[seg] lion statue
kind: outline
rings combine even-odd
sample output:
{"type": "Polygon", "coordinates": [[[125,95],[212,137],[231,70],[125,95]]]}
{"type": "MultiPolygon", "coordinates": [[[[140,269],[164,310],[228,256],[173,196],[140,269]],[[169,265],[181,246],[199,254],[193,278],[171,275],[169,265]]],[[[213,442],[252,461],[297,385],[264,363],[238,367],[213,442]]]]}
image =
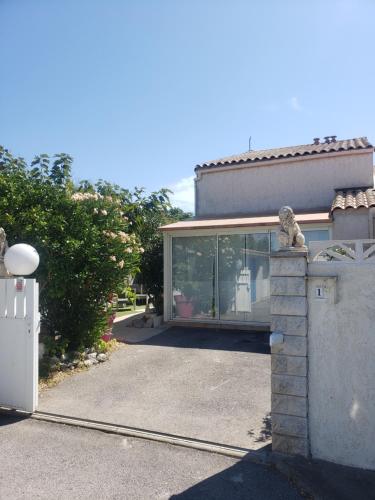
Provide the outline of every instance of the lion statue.
{"type": "Polygon", "coordinates": [[[1,226],[0,229],[0,258],[4,257],[6,251],[8,246],[7,243],[6,235],[5,231],[1,226]]]}
{"type": "Polygon", "coordinates": [[[299,226],[295,219],[295,215],[291,207],[285,206],[280,209],[279,213],[280,227],[278,238],[279,238],[280,248],[289,248],[294,247],[301,248],[305,248],[305,240],[304,236],[301,231],[299,226]]]}
{"type": "Polygon", "coordinates": [[[7,242],[5,230],[1,227],[0,228],[0,277],[6,277],[10,275],[6,269],[4,263],[4,256],[8,248],[8,244],[7,242]]]}

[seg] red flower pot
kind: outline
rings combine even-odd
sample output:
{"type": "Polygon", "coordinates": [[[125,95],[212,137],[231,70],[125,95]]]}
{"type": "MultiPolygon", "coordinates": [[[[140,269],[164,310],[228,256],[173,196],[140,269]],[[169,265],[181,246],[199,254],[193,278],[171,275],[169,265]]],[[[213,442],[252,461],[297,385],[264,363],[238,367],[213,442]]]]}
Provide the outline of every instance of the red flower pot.
{"type": "Polygon", "coordinates": [[[175,295],[176,308],[178,317],[185,318],[191,318],[193,314],[194,306],[192,299],[188,299],[183,295],[175,295]]]}

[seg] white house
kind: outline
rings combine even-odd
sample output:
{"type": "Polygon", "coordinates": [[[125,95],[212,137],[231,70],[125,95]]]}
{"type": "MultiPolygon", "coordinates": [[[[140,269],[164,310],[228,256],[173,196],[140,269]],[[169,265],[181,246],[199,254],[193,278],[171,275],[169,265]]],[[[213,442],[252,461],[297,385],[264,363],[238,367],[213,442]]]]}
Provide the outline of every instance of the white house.
{"type": "Polygon", "coordinates": [[[167,225],[161,228],[164,234],[164,315],[167,322],[229,326],[268,328],[270,319],[269,296],[269,253],[277,248],[278,211],[283,204],[292,206],[307,242],[314,240],[369,238],[375,237],[375,200],[373,154],[374,148],[365,137],[347,140],[336,140],[336,136],[328,136],[322,142],[316,137],[312,144],[274,149],[248,152],[203,163],[195,167],[195,200],[196,214],[193,219],[167,225]]]}

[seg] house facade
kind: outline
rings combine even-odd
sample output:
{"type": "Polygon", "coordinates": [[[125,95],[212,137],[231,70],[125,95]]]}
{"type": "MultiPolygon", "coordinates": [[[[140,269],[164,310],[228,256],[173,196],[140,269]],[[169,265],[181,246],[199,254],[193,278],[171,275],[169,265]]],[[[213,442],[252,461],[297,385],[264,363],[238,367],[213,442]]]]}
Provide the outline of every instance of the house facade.
{"type": "Polygon", "coordinates": [[[195,215],[193,219],[167,225],[161,228],[164,234],[164,321],[188,324],[204,324],[218,326],[269,328],[270,320],[269,260],[271,251],[277,250],[278,211],[283,204],[292,206],[307,242],[328,239],[367,239],[375,236],[375,200],[373,154],[374,148],[365,137],[347,140],[337,140],[335,136],[330,136],[321,141],[316,137],[311,144],[299,146],[249,152],[203,163],[195,167],[195,215]]]}

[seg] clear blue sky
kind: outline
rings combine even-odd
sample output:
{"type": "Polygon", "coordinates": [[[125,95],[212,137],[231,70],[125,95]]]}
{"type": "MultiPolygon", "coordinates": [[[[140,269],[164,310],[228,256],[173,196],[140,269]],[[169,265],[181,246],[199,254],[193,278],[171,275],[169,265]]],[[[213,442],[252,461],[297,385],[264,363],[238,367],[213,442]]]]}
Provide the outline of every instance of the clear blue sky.
{"type": "Polygon", "coordinates": [[[38,153],[68,152],[75,158],[74,171],[75,178],[104,178],[129,188],[137,185],[152,190],[165,186],[175,186],[182,200],[191,197],[191,179],[195,163],[245,151],[251,134],[253,149],[310,143],[313,137],[336,134],[340,139],[366,135],[375,142],[375,99],[374,32],[375,4],[373,0],[114,0],[0,0],[1,117],[0,124],[0,143],[27,159],[38,153]]]}

